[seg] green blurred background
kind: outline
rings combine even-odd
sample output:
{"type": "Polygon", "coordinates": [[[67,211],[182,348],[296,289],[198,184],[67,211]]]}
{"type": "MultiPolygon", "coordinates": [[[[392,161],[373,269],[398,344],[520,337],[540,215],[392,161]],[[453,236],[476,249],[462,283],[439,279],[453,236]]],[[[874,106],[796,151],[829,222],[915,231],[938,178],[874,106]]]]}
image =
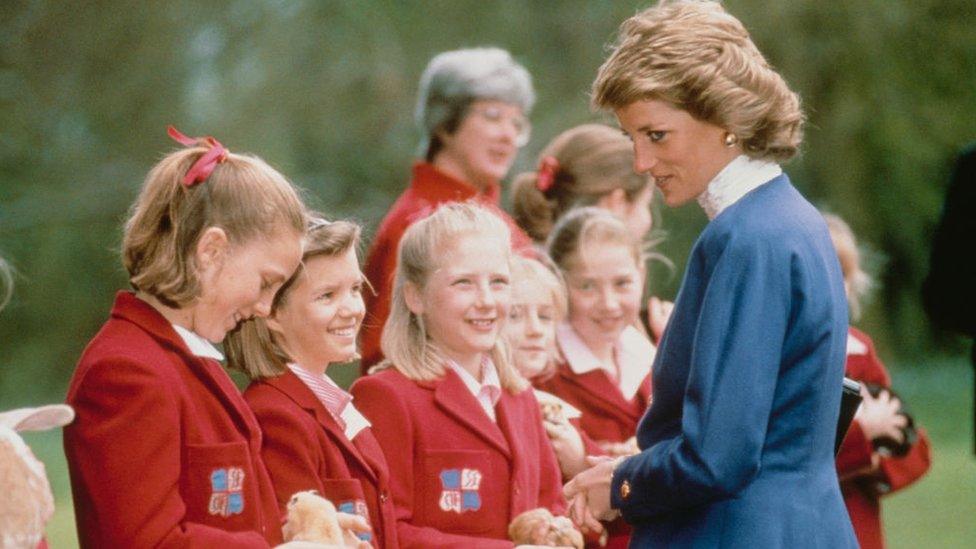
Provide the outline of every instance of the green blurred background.
{"type": "MultiPolygon", "coordinates": [[[[620,22],[649,3],[635,0],[607,1],[263,1],[162,2],[3,0],[0,13],[0,251],[19,271],[14,299],[0,317],[0,409],[62,400],[77,356],[105,318],[114,292],[127,284],[118,256],[121,224],[148,168],[175,145],[164,134],[171,122],[189,135],[214,134],[233,150],[258,153],[305,189],[310,203],[333,217],[350,217],[365,223],[367,238],[407,180],[418,137],[411,120],[417,80],[428,59],[441,50],[492,44],[507,48],[532,72],[539,99],[532,117],[534,135],[512,172],[532,168],[537,153],[557,132],[582,122],[612,119],[588,110],[588,89],[620,22]]],[[[965,342],[931,329],[920,307],[919,287],[926,274],[930,240],[954,154],[976,138],[976,3],[972,0],[851,0],[847,2],[738,0],[725,3],[750,29],[761,50],[803,98],[809,121],[802,155],[786,167],[796,184],[815,204],[844,216],[871,251],[867,256],[880,285],[860,324],[875,340],[894,372],[895,384],[933,437],[936,461],[928,477],[887,503],[888,533],[892,547],[963,546],[976,538],[976,466],[968,454],[972,374],[964,361],[965,342]]],[[[655,223],[669,235],[660,249],[679,266],[673,273],[660,266],[652,268],[651,291],[672,299],[690,246],[706,219],[695,205],[674,210],[657,208],[655,223]]],[[[53,548],[75,545],[69,494],[59,433],[28,436],[49,469],[60,507],[49,533],[53,548]]],[[[356,368],[345,366],[339,376],[349,382],[356,368]]]]}

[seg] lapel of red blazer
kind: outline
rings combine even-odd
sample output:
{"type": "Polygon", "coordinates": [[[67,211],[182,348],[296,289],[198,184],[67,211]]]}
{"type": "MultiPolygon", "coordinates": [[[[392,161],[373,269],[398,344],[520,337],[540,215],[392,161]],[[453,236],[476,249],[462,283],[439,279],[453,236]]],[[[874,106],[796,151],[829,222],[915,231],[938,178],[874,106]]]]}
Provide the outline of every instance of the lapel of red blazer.
{"type": "Polygon", "coordinates": [[[223,405],[243,434],[249,438],[261,437],[256,420],[231,379],[223,370],[218,361],[208,358],[195,356],[190,352],[185,343],[169,322],[151,306],[130,292],[121,291],[117,295],[116,303],[111,316],[133,323],[148,333],[162,345],[180,354],[192,373],[200,380],[223,405]]]}
{"type": "Polygon", "coordinates": [[[434,390],[434,399],[437,405],[459,422],[465,425],[475,434],[497,448],[507,457],[511,458],[511,451],[499,426],[492,422],[482,409],[480,404],[456,373],[447,368],[445,375],[439,380],[432,382],[434,390]]]}
{"type": "Polygon", "coordinates": [[[314,417],[326,432],[330,439],[346,454],[352,456],[371,477],[375,483],[377,475],[374,465],[365,459],[362,453],[354,443],[350,441],[333,417],[311,390],[292,371],[288,370],[283,375],[267,379],[264,381],[281,392],[314,417]]]}
{"type": "MultiPolygon", "coordinates": [[[[496,417],[499,427],[508,443],[513,461],[517,462],[529,459],[538,458],[538,451],[524,448],[525,441],[530,440],[526,435],[530,428],[522,423],[528,420],[531,420],[532,416],[526,417],[519,405],[518,397],[503,389],[496,410],[496,417]]],[[[518,466],[513,466],[513,471],[518,470],[518,466]]]]}
{"type": "MultiPolygon", "coordinates": [[[[565,382],[579,387],[581,398],[587,400],[599,401],[603,404],[600,408],[609,412],[628,422],[639,420],[644,410],[635,413],[635,408],[632,404],[625,401],[620,390],[602,370],[595,370],[582,374],[574,374],[567,363],[560,363],[556,374],[565,382]]],[[[640,399],[641,392],[645,391],[646,379],[635,398],[640,399]]]]}

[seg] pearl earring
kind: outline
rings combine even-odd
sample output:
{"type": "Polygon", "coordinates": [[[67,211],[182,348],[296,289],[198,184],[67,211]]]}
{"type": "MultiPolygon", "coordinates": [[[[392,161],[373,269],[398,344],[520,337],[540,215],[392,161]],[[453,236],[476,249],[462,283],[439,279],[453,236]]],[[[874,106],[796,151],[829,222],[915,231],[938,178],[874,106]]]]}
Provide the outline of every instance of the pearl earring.
{"type": "Polygon", "coordinates": [[[730,132],[725,134],[724,140],[724,144],[728,147],[732,147],[736,145],[738,141],[738,137],[733,133],[730,132]]]}

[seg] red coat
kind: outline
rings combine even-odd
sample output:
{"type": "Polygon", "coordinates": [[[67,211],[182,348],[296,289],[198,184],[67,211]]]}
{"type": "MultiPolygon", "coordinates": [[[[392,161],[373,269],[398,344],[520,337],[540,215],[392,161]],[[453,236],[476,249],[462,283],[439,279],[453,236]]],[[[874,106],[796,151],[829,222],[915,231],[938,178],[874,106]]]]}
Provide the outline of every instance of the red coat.
{"type": "MultiPolygon", "coordinates": [[[[879,469],[872,469],[873,447],[856,420],[852,424],[839,450],[836,461],[843,495],[859,542],[863,549],[884,548],[880,503],[881,496],[900,489],[917,480],[928,470],[931,460],[929,442],[925,432],[919,428],[917,441],[904,457],[881,457],[879,469]]],[[[862,352],[848,352],[845,375],[854,379],[887,387],[891,386],[890,376],[874,349],[873,343],[867,335],[851,327],[848,334],[865,348],[862,352]]]]}
{"type": "Polygon", "coordinates": [[[406,229],[414,222],[427,216],[442,203],[474,201],[494,211],[508,226],[511,231],[512,248],[517,250],[532,247],[531,239],[521,230],[510,216],[499,207],[500,189],[497,184],[480,193],[474,186],[443,173],[429,163],[419,162],[413,166],[413,178],[409,186],[396,201],[381,223],[371,245],[363,271],[376,293],[363,292],[367,314],[361,332],[361,368],[365,375],[367,368],[383,359],[380,343],[383,326],[390,313],[390,302],[397,257],[398,245],[406,229]]]}
{"type": "Polygon", "coordinates": [[[282,513],[293,493],[306,490],[315,490],[340,507],[344,503],[365,503],[373,530],[371,541],[375,547],[398,548],[393,502],[389,495],[389,473],[383,453],[369,428],[363,429],[350,441],[333,417],[309,388],[290,370],[280,376],[252,383],[243,395],[253,410],[264,432],[263,456],[272,479],[282,513]]]}
{"type": "Polygon", "coordinates": [[[437,381],[412,381],[393,369],[358,379],[351,389],[357,406],[372,423],[374,432],[387,457],[390,469],[390,485],[398,520],[398,536],[402,547],[477,548],[511,548],[506,531],[510,521],[521,512],[545,506],[558,515],[565,512],[559,468],[543,427],[538,404],[531,389],[514,396],[504,389],[496,407],[497,425],[491,421],[458,375],[451,370],[437,381]]]}
{"type": "Polygon", "coordinates": [[[635,436],[638,424],[651,401],[651,379],[650,374],[645,378],[633,399],[627,402],[619,388],[603,370],[595,370],[582,374],[575,374],[566,362],[560,362],[549,379],[535,382],[537,388],[562,398],[581,412],[580,427],[594,441],[623,442],[635,436]]]}
{"type": "Polygon", "coordinates": [[[260,455],[262,441],[260,427],[235,386],[216,360],[194,356],[168,321],[153,308],[130,293],[119,292],[109,319],[85,350],[71,381],[66,402],[76,410],[76,420],[64,428],[64,445],[70,473],[80,545],[84,547],[266,547],[281,542],[281,525],[271,483],[260,455]]]}

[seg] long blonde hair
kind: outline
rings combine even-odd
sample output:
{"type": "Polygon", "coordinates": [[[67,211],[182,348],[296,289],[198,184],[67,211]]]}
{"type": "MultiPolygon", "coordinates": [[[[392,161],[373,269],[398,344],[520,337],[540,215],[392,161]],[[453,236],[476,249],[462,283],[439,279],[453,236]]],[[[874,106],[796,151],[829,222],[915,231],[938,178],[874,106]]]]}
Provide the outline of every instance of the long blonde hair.
{"type": "MultiPolygon", "coordinates": [[[[227,335],[224,343],[228,367],[244,372],[251,379],[275,377],[285,372],[288,363],[293,361],[281,346],[263,318],[256,317],[241,324],[227,335]]],[[[337,257],[352,249],[358,250],[361,229],[356,223],[345,221],[327,222],[313,217],[306,238],[306,242],[301,264],[294,274],[280,288],[273,301],[271,311],[272,316],[286,303],[291,289],[304,271],[304,263],[315,257],[337,257]]]]}
{"type": "MultiPolygon", "coordinates": [[[[441,256],[459,237],[473,235],[499,246],[510,256],[510,232],[505,223],[495,214],[483,207],[472,203],[450,203],[440,207],[430,216],[415,223],[406,230],[399,244],[397,265],[391,300],[391,311],[383,330],[380,344],[387,361],[380,367],[391,366],[411,380],[433,380],[441,378],[445,373],[445,359],[426,333],[422,316],[415,315],[408,306],[405,295],[405,287],[409,284],[421,291],[426,285],[430,276],[439,266],[441,256]]],[[[501,385],[512,394],[517,393],[527,388],[527,383],[516,371],[503,338],[499,336],[490,354],[498,373],[501,385]]]]}

